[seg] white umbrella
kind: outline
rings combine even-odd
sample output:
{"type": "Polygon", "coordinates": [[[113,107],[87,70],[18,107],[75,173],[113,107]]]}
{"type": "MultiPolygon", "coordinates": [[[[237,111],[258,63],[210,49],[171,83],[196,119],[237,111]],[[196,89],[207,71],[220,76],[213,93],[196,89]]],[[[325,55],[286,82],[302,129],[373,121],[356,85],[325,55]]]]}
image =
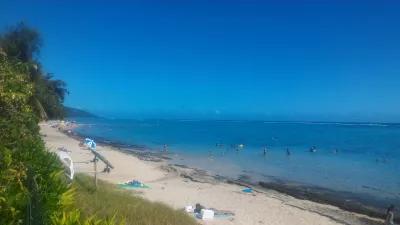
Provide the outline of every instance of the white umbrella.
{"type": "Polygon", "coordinates": [[[59,158],[66,170],[67,170],[66,175],[68,177],[72,180],[74,176],[74,173],[73,162],[69,155],[65,152],[61,151],[57,151],[59,158]]]}
{"type": "Polygon", "coordinates": [[[87,144],[88,146],[91,150],[95,150],[96,146],[96,144],[93,140],[87,144]]]}

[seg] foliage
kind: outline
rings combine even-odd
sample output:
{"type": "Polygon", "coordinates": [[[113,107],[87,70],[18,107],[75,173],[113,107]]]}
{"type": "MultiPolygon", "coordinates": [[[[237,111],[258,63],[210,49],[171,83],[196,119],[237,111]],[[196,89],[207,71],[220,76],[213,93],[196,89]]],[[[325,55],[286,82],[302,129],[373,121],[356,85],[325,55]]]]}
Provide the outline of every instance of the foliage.
{"type": "Polygon", "coordinates": [[[0,157],[1,164],[0,181],[0,194],[1,198],[0,207],[0,224],[20,224],[28,211],[27,205],[33,206],[35,216],[41,220],[41,224],[46,224],[50,219],[50,213],[61,209],[58,203],[59,197],[68,189],[58,172],[63,169],[56,156],[52,153],[45,151],[45,146],[39,135],[38,128],[39,117],[34,114],[30,100],[34,92],[35,84],[30,82],[30,76],[29,74],[30,64],[12,60],[8,60],[6,54],[0,54],[3,56],[0,60],[0,157]],[[35,203],[31,205],[31,199],[35,203]],[[43,217],[38,215],[43,213],[43,217]]]}
{"type": "Polygon", "coordinates": [[[28,75],[26,82],[28,82],[33,86],[32,93],[29,99],[29,103],[35,113],[42,119],[62,118],[66,116],[63,104],[65,97],[68,93],[65,82],[61,80],[54,80],[53,74],[49,73],[45,73],[42,65],[38,60],[40,53],[40,49],[43,42],[39,32],[35,29],[28,26],[24,23],[19,23],[17,26],[8,28],[6,33],[0,36],[0,46],[3,50],[5,55],[7,55],[7,61],[13,62],[17,62],[24,66],[28,75]]]}
{"type": "Polygon", "coordinates": [[[81,210],[82,218],[90,218],[94,215],[100,215],[103,217],[114,217],[115,213],[118,213],[115,220],[119,222],[124,218],[126,219],[125,225],[167,225],[171,224],[186,225],[198,224],[195,219],[182,210],[175,210],[161,203],[151,202],[138,196],[134,196],[131,191],[120,189],[114,184],[99,180],[99,189],[95,190],[95,185],[93,181],[93,177],[82,174],[77,174],[74,179],[73,185],[76,193],[74,205],[81,210]]]}
{"type": "Polygon", "coordinates": [[[0,36],[0,225],[16,225],[20,224],[33,225],[51,224],[58,225],[109,225],[124,224],[124,218],[128,219],[129,224],[196,224],[194,220],[182,212],[176,211],[162,204],[149,202],[125,192],[113,190],[109,184],[100,182],[105,188],[95,192],[91,191],[92,188],[88,182],[88,178],[84,176],[78,176],[78,183],[74,184],[76,191],[66,181],[63,175],[63,168],[56,155],[46,151],[44,143],[39,134],[38,122],[44,118],[62,118],[64,114],[63,104],[67,91],[65,82],[53,79],[53,75],[44,72],[43,67],[37,60],[42,42],[37,31],[22,23],[17,26],[9,29],[7,33],[0,36]],[[103,214],[107,218],[97,218],[96,214],[103,214]]]}
{"type": "Polygon", "coordinates": [[[38,31],[35,29],[28,26],[23,22],[20,22],[17,26],[13,26],[9,27],[5,33],[0,36],[0,44],[3,48],[3,51],[11,58],[16,58],[23,62],[29,62],[36,58],[40,55],[40,48],[42,47],[43,41],[38,31]]]}
{"type": "Polygon", "coordinates": [[[40,64],[32,63],[34,55],[39,52],[38,35],[35,30],[29,28],[22,24],[1,37],[0,42],[6,51],[14,55],[10,58],[0,47],[0,224],[4,225],[27,224],[64,224],[68,225],[77,224],[114,224],[109,221],[104,222],[91,220],[81,222],[77,209],[73,207],[72,190],[66,183],[62,175],[63,169],[56,155],[45,150],[45,146],[39,134],[38,122],[43,115],[47,114],[53,117],[61,116],[62,103],[67,92],[63,81],[53,80],[51,74],[43,75],[40,64]],[[62,219],[68,217],[69,221],[62,219]],[[44,113],[39,107],[44,108],[44,113]]]}

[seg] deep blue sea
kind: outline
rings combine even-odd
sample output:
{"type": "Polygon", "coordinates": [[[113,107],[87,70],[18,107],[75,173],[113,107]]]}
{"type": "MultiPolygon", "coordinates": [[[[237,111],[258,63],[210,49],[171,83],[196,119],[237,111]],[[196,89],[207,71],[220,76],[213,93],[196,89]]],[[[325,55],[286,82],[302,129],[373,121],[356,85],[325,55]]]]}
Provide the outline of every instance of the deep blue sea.
{"type": "Polygon", "coordinates": [[[79,127],[78,134],[89,137],[101,137],[106,140],[115,141],[129,145],[142,145],[151,151],[162,152],[164,143],[168,142],[168,156],[174,159],[172,163],[182,164],[208,170],[220,175],[236,178],[240,175],[248,175],[255,180],[266,180],[272,178],[290,182],[327,188],[337,191],[345,191],[366,194],[383,200],[387,202],[400,203],[400,124],[321,123],[295,122],[204,121],[188,120],[122,120],[100,119],[76,119],[78,123],[92,124],[91,127],[79,127]],[[243,148],[236,152],[236,147],[232,149],[231,145],[243,144],[243,148]],[[312,145],[316,147],[316,152],[312,153],[308,151],[312,145]],[[287,156],[285,151],[288,147],[293,155],[287,156]],[[267,155],[263,154],[263,147],[267,147],[267,155]],[[332,152],[337,148],[340,153],[336,155],[332,152]],[[213,151],[213,157],[209,157],[209,150],[213,151]],[[216,142],[224,145],[217,147],[216,142]]]}

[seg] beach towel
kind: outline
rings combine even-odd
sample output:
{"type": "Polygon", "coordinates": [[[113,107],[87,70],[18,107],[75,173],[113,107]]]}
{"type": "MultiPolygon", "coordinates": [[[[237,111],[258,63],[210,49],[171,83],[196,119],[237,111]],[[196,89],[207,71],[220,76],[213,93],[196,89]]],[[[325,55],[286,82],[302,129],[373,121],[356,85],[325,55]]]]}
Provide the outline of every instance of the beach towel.
{"type": "Polygon", "coordinates": [[[133,182],[130,184],[124,183],[120,183],[116,184],[119,186],[117,187],[126,188],[131,188],[140,189],[138,188],[145,189],[151,189],[150,187],[143,184],[139,182],[133,182]]]}
{"type": "Polygon", "coordinates": [[[229,218],[235,216],[232,214],[214,214],[214,217],[219,218],[229,218]]]}
{"type": "MultiPolygon", "coordinates": [[[[218,214],[217,212],[217,215],[214,211],[214,218],[230,218],[234,216],[234,215],[229,213],[223,214],[218,214]]],[[[194,215],[197,219],[201,219],[201,217],[200,213],[196,213],[198,212],[194,213],[194,215]]]]}
{"type": "Polygon", "coordinates": [[[248,189],[243,189],[242,192],[245,193],[252,193],[252,189],[250,188],[246,188],[248,189]]]}

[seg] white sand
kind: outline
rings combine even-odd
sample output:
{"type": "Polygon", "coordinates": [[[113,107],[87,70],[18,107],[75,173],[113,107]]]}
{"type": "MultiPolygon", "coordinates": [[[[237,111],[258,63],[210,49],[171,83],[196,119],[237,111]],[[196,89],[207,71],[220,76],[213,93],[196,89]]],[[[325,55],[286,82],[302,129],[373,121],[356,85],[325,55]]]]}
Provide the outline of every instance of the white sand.
{"type": "MultiPolygon", "coordinates": [[[[227,218],[215,218],[211,221],[198,221],[202,224],[254,225],[259,224],[291,225],[298,224],[296,225],[344,224],[337,221],[345,221],[349,224],[363,224],[357,219],[361,216],[346,212],[334,207],[296,199],[271,191],[265,191],[265,193],[258,193],[257,196],[251,196],[240,194],[243,187],[222,183],[215,185],[204,183],[191,182],[180,177],[178,173],[166,172],[160,169],[161,163],[143,161],[133,156],[116,151],[109,147],[97,147],[98,152],[108,159],[115,167],[109,174],[99,174],[98,178],[114,183],[135,179],[140,181],[153,188],[140,190],[143,196],[152,201],[157,201],[165,203],[177,209],[181,209],[188,205],[194,205],[198,203],[205,206],[222,210],[229,210],[234,212],[235,216],[230,220],[227,218]]],[[[41,125],[41,133],[47,135],[44,139],[50,151],[55,151],[60,147],[64,147],[72,151],[70,155],[74,162],[92,160],[93,156],[88,150],[78,147],[78,141],[68,137],[54,128],[51,128],[45,125],[41,125]]],[[[88,164],[75,164],[76,171],[93,171],[93,163],[88,164]]],[[[103,162],[98,162],[98,170],[102,170],[104,166],[103,162]]]]}

